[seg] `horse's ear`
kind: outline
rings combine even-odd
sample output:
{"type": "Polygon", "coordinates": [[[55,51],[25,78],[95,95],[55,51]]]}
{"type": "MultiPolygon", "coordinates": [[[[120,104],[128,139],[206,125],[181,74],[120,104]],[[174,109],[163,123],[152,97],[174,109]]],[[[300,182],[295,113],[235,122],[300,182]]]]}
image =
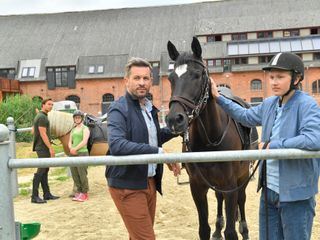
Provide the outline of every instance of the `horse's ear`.
{"type": "Polygon", "coordinates": [[[197,58],[201,59],[202,54],[202,50],[199,40],[195,37],[193,37],[193,40],[191,46],[192,51],[197,58]]]}
{"type": "Polygon", "coordinates": [[[177,57],[178,59],[179,53],[174,45],[171,41],[168,41],[167,45],[167,49],[170,57],[173,61],[176,61],[177,57]]]}

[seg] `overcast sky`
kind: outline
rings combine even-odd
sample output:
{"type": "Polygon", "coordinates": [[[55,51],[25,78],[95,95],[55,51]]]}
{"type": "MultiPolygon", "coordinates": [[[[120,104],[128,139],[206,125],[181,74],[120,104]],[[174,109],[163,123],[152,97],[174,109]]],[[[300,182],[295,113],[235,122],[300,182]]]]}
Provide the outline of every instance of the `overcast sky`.
{"type": "Polygon", "coordinates": [[[163,5],[167,5],[189,3],[209,1],[211,0],[0,0],[0,15],[22,14],[37,13],[50,13],[57,12],[76,11],[80,11],[102,9],[122,8],[133,7],[152,6],[163,5]]]}

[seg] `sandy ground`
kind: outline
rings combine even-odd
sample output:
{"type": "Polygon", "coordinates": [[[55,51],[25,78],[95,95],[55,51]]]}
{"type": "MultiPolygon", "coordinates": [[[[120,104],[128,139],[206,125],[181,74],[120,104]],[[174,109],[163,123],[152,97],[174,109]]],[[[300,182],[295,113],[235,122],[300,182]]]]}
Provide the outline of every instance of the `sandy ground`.
{"type": "MultiPolygon", "coordinates": [[[[41,233],[34,239],[43,240],[71,240],[75,239],[82,240],[97,240],[104,239],[109,240],[128,239],[126,230],[109,194],[106,187],[106,181],[104,175],[104,166],[89,167],[90,200],[84,203],[74,202],[68,197],[72,188],[72,179],[62,182],[50,182],[52,193],[61,196],[61,199],[54,201],[50,201],[46,204],[39,205],[30,203],[30,197],[24,197],[20,196],[16,198],[14,204],[16,221],[24,222],[41,222],[41,233]]],[[[155,228],[156,235],[158,240],[185,240],[198,239],[198,227],[197,212],[192,199],[188,185],[178,185],[176,179],[166,167],[164,175],[163,189],[164,195],[162,196],[158,195],[158,199],[155,228]]],[[[247,189],[247,201],[246,210],[247,218],[250,234],[250,239],[258,239],[258,216],[259,194],[256,193],[256,181],[251,181],[247,189]]],[[[320,198],[318,194],[317,201],[316,216],[314,222],[312,240],[316,240],[320,239],[320,198]]],[[[213,229],[216,212],[216,202],[214,198],[214,193],[210,190],[209,195],[210,216],[208,221],[213,229]]],[[[177,140],[173,140],[165,145],[165,149],[169,152],[175,151],[177,152],[180,148],[177,140]]],[[[185,170],[180,178],[181,181],[188,179],[185,170]]]]}

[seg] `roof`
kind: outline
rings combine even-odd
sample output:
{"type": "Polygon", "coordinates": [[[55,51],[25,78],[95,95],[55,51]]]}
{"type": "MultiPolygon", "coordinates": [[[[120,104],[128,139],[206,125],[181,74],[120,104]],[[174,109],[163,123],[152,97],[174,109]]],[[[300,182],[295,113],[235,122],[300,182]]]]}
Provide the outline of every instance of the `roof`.
{"type": "MultiPolygon", "coordinates": [[[[0,68],[17,68],[19,59],[46,59],[45,66],[65,66],[76,65],[80,59],[86,62],[89,58],[96,62],[99,57],[95,58],[92,56],[107,56],[106,61],[111,61],[112,56],[119,61],[119,56],[138,56],[153,61],[159,61],[166,49],[167,40],[172,41],[180,51],[189,50],[193,35],[200,35],[239,32],[271,30],[272,29],[299,28],[315,26],[320,26],[320,20],[318,12],[320,8],[320,0],[312,0],[231,0],[226,1],[208,2],[180,5],[152,7],[116,9],[92,11],[43,14],[0,16],[0,68]]],[[[217,48],[209,50],[214,54],[218,51],[222,56],[221,49],[217,48]]],[[[111,67],[116,71],[112,74],[117,75],[119,70],[111,67]]],[[[227,47],[222,44],[223,49],[227,47]]],[[[82,66],[80,61],[78,66],[82,66]]]]}

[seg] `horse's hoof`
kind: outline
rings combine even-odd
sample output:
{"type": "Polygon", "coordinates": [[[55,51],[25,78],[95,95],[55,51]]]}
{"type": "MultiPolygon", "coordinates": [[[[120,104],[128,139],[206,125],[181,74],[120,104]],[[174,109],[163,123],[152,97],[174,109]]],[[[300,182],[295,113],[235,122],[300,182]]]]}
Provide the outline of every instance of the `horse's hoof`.
{"type": "Polygon", "coordinates": [[[211,240],[223,240],[223,238],[221,234],[216,233],[215,232],[212,236],[211,240]]]}
{"type": "Polygon", "coordinates": [[[212,237],[212,239],[210,240],[224,240],[223,237],[212,237]]]}

